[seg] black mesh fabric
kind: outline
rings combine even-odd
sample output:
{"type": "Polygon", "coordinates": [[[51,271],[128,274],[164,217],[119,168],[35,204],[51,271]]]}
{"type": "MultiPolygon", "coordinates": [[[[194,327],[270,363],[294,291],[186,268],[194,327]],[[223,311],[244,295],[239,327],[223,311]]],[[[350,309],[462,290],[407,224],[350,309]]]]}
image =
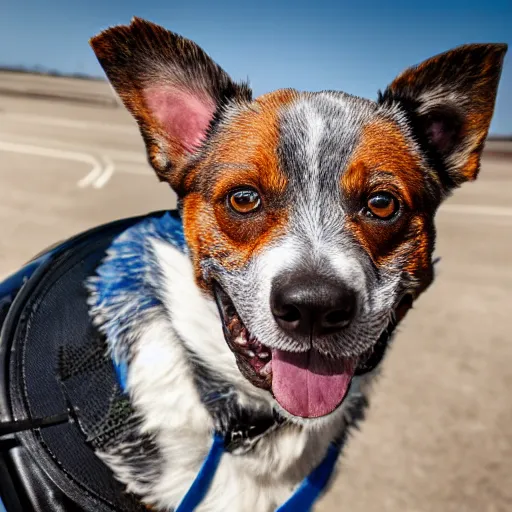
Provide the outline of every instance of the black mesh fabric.
{"type": "Polygon", "coordinates": [[[64,345],[60,347],[59,367],[58,374],[60,375],[67,399],[78,419],[79,424],[86,437],[86,441],[97,449],[104,449],[112,442],[122,442],[135,422],[132,409],[128,399],[123,395],[116,380],[113,365],[109,358],[105,357],[106,347],[105,340],[91,329],[88,340],[81,346],[64,345]]]}

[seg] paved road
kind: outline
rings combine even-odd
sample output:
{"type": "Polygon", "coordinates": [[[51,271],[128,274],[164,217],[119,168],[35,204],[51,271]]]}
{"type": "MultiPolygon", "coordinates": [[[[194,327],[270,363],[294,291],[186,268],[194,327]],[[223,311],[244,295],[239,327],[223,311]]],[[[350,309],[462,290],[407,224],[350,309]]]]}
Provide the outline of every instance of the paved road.
{"type": "MultiPolygon", "coordinates": [[[[510,333],[512,284],[512,159],[485,158],[479,182],[464,186],[438,214],[438,253],[442,258],[436,283],[408,317],[383,368],[383,376],[376,387],[367,421],[349,443],[340,477],[318,509],[322,512],[346,511],[355,512],[503,512],[512,510],[512,341],[510,333]]],[[[174,206],[175,198],[166,185],[158,183],[149,169],[135,125],[124,111],[114,107],[106,84],[0,75],[0,151],[0,276],[5,275],[48,244],[99,223],[124,216],[174,206]],[[72,96],[88,96],[89,104],[69,101],[72,96]],[[24,88],[32,97],[12,93],[24,88]],[[54,95],[68,97],[52,101],[43,98],[54,95]]]]}

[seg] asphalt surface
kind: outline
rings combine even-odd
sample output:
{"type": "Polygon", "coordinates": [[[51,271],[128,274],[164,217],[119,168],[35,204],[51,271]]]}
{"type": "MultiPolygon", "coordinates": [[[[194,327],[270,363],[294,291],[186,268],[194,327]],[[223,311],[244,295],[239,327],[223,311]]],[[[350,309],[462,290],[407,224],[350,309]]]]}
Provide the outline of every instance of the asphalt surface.
{"type": "MultiPolygon", "coordinates": [[[[512,340],[510,334],[512,287],[512,154],[508,143],[498,143],[496,155],[485,157],[479,181],[466,185],[442,208],[437,218],[438,236],[437,254],[442,257],[436,282],[409,314],[383,366],[383,374],[375,389],[367,419],[348,444],[339,478],[318,508],[319,512],[349,511],[354,512],[503,512],[512,510],[512,340]]],[[[5,74],[0,75],[0,278],[17,269],[22,263],[49,244],[108,220],[175,206],[175,196],[165,184],[159,184],[149,168],[135,124],[122,108],[117,108],[105,83],[5,74]]]]}

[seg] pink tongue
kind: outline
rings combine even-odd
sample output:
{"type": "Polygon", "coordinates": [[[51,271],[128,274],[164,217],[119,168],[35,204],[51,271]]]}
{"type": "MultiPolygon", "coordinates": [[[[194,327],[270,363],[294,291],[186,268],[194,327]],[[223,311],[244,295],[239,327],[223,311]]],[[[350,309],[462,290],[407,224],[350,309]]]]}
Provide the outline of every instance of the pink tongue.
{"type": "Polygon", "coordinates": [[[334,411],[344,398],[346,394],[355,370],[353,362],[346,360],[333,361],[313,350],[303,353],[294,353],[277,350],[272,350],[272,390],[275,398],[284,409],[295,416],[311,418],[324,416],[334,411]]]}

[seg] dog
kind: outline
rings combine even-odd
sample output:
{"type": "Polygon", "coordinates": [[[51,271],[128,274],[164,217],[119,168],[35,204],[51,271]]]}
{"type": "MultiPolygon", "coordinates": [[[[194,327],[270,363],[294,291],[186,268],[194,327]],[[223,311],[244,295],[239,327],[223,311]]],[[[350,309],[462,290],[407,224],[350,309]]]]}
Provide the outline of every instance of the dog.
{"type": "Polygon", "coordinates": [[[229,432],[235,448],[224,455],[197,511],[273,511],[284,503],[322,462],[334,442],[341,446],[351,426],[362,418],[369,391],[398,324],[434,279],[435,217],[439,205],[462,183],[476,179],[493,112],[506,44],[466,44],[405,70],[373,101],[336,91],[302,92],[291,89],[279,90],[254,99],[247,83],[236,83],[193,42],[142,19],[134,18],[130,25],[111,27],[91,39],[92,48],[117,94],[138,123],[152,168],[176,193],[184,233],[170,239],[162,228],[148,225],[118,238],[96,275],[88,280],[90,312],[96,326],[105,334],[114,360],[121,365],[126,390],[137,419],[129,440],[97,453],[129,491],[156,510],[176,510],[193,482],[212,446],[212,432],[229,432]]]}

